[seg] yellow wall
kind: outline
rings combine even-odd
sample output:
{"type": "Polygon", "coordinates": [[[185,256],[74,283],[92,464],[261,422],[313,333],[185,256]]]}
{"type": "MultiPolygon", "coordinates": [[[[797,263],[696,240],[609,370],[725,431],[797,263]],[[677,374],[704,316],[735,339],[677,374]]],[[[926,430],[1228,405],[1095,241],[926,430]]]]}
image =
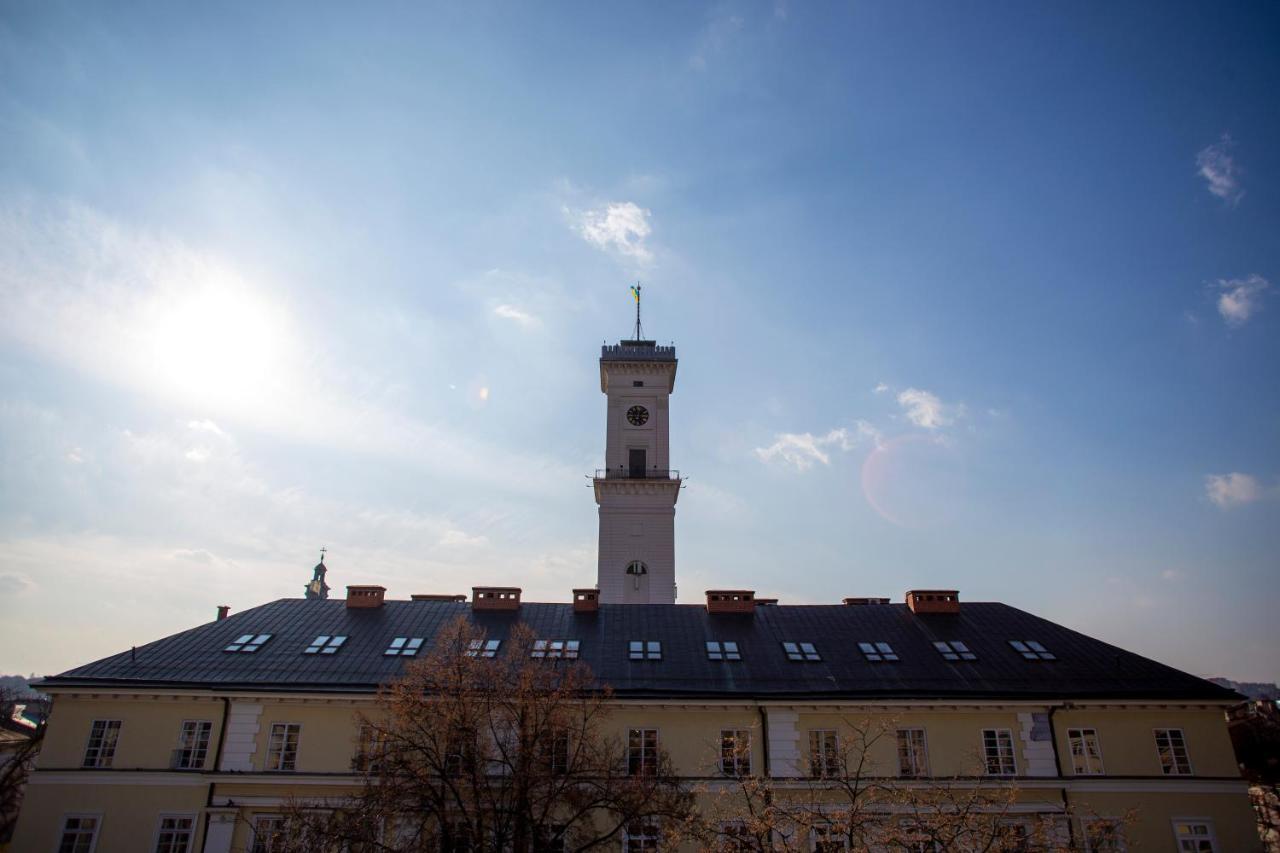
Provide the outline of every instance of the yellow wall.
{"type": "Polygon", "coordinates": [[[39,768],[78,768],[82,766],[92,722],[99,719],[118,719],[122,723],[112,766],[116,769],[141,768],[159,769],[168,767],[172,751],[178,748],[182,722],[187,719],[212,721],[208,764],[212,765],[217,748],[224,703],[214,698],[196,698],[176,700],[168,698],[88,698],[55,697],[50,724],[38,761],[39,768]]]}
{"type": "Polygon", "coordinates": [[[1214,776],[1238,778],[1240,774],[1221,709],[1152,711],[1144,710],[1116,710],[1109,708],[1091,710],[1087,709],[1058,711],[1054,719],[1064,774],[1071,775],[1072,767],[1067,737],[1068,728],[1095,728],[1098,732],[1104,768],[1106,775],[1163,775],[1156,747],[1154,730],[1158,728],[1182,728],[1194,776],[1214,776]]]}

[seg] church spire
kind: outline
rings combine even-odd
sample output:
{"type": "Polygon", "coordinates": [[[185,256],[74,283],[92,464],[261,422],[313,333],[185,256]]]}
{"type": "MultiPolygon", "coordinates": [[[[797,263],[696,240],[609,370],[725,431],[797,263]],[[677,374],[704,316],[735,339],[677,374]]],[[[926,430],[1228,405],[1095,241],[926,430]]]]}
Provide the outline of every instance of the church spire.
{"type": "Polygon", "coordinates": [[[320,562],[313,568],[313,579],[304,587],[304,595],[306,599],[327,599],[330,587],[326,584],[325,577],[327,570],[324,560],[327,548],[321,547],[320,562]]]}

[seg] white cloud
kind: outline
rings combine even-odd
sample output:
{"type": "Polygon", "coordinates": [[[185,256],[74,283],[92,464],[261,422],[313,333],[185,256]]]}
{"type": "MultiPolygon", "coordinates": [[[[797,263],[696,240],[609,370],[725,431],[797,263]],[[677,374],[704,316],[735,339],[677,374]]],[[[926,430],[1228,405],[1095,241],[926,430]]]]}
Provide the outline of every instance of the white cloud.
{"type": "Polygon", "coordinates": [[[1208,146],[1198,153],[1197,158],[1198,174],[1207,181],[1207,188],[1211,194],[1232,205],[1237,204],[1243,197],[1245,193],[1239,186],[1239,169],[1229,152],[1235,146],[1229,134],[1223,134],[1219,142],[1208,146]]]}
{"type": "Polygon", "coordinates": [[[1218,280],[1217,285],[1223,292],[1219,295],[1217,303],[1218,311],[1229,326],[1238,327],[1248,321],[1253,314],[1260,310],[1262,294],[1270,287],[1270,283],[1259,275],[1253,274],[1243,279],[1218,280]]]}
{"type": "Polygon", "coordinates": [[[651,214],[649,210],[628,201],[610,203],[603,208],[585,211],[577,215],[576,229],[585,240],[601,250],[614,251],[623,256],[642,263],[649,263],[654,256],[645,243],[652,230],[649,221],[651,214]]]}
{"type": "Polygon", "coordinates": [[[1259,500],[1265,496],[1266,490],[1253,476],[1238,472],[1219,475],[1207,475],[1205,481],[1206,494],[1209,500],[1222,509],[1227,509],[1259,500]]]}
{"type": "Polygon", "coordinates": [[[918,426],[928,429],[936,429],[950,425],[963,413],[963,404],[946,404],[934,394],[928,391],[914,388],[908,388],[898,394],[897,400],[909,420],[918,426]]]}
{"type": "Polygon", "coordinates": [[[783,433],[777,435],[774,443],[767,447],[756,448],[753,453],[765,463],[777,458],[801,471],[809,469],[816,461],[829,466],[831,450],[849,451],[866,440],[879,442],[881,433],[868,423],[859,419],[851,430],[844,427],[833,429],[824,435],[815,435],[807,432],[799,434],[783,433]]]}
{"type": "Polygon", "coordinates": [[[493,310],[494,315],[501,318],[511,320],[523,326],[528,327],[539,324],[539,319],[531,314],[521,309],[509,304],[498,304],[493,310]]]}
{"type": "Polygon", "coordinates": [[[207,432],[219,437],[225,437],[225,433],[217,424],[210,420],[206,419],[200,420],[192,420],[187,423],[188,429],[201,432],[207,432]]]}
{"type": "Polygon", "coordinates": [[[883,382],[880,382],[874,387],[873,392],[877,394],[887,393],[890,389],[890,386],[883,382]]]}

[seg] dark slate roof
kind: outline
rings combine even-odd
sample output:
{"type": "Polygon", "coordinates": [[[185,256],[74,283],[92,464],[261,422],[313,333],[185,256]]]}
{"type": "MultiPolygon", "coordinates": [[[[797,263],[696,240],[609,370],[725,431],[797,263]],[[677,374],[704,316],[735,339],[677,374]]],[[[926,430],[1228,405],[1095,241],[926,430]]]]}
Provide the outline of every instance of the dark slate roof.
{"type": "Polygon", "coordinates": [[[598,613],[575,613],[571,604],[524,603],[518,612],[473,612],[469,603],[429,601],[388,601],[378,609],[347,609],[343,600],[281,599],[47,678],[43,685],[125,685],[285,691],[367,691],[398,674],[410,658],[384,656],[394,636],[425,637],[424,651],[440,628],[461,614],[483,627],[489,638],[504,638],[517,621],[526,621],[539,637],[581,640],[581,659],[620,696],[806,698],[901,698],[1237,700],[1235,692],[1000,603],[964,603],[959,614],[916,615],[905,605],[760,605],[754,615],[709,614],[702,605],[601,605],[598,613]],[[961,640],[978,655],[975,662],[947,662],[931,644],[936,640],[961,640]],[[860,642],[889,642],[902,659],[895,663],[868,663],[856,646],[860,642]],[[710,662],[704,645],[707,640],[736,641],[742,652],[742,662],[710,662]],[[1038,640],[1058,657],[1055,661],[1028,661],[1007,644],[1013,640],[1038,640]],[[254,654],[223,652],[224,646],[246,633],[269,633],[274,636],[254,654]],[[661,640],[662,661],[630,661],[627,654],[630,640],[661,640]],[[822,662],[789,662],[781,646],[782,641],[814,642],[822,662]],[[303,655],[303,648],[321,634],[349,636],[335,655],[303,655]]]}

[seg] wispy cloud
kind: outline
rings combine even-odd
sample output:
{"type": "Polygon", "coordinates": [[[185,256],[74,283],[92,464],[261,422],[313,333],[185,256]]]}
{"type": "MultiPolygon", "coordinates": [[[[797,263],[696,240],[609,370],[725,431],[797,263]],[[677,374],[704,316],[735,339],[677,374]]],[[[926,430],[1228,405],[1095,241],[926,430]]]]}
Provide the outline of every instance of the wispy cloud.
{"type": "Polygon", "coordinates": [[[501,318],[513,321],[522,326],[529,327],[534,326],[539,324],[539,319],[533,315],[515,306],[508,304],[499,304],[493,308],[494,315],[501,318]]]}
{"type": "Polygon", "coordinates": [[[630,201],[610,203],[603,207],[584,211],[572,216],[575,228],[584,240],[602,250],[615,252],[629,259],[646,264],[652,261],[654,255],[645,243],[652,231],[650,223],[651,212],[630,201]]]}
{"type": "Polygon", "coordinates": [[[1239,184],[1239,169],[1230,153],[1235,144],[1229,135],[1224,133],[1219,142],[1209,145],[1198,153],[1196,160],[1199,175],[1206,180],[1208,192],[1234,206],[1242,199],[1245,193],[1239,184]]]}
{"type": "Polygon", "coordinates": [[[1224,474],[1206,475],[1205,482],[1206,495],[1210,501],[1222,509],[1229,509],[1260,500],[1268,494],[1266,489],[1253,475],[1237,472],[1224,474]]]}
{"type": "Polygon", "coordinates": [[[1271,285],[1266,279],[1256,274],[1252,274],[1245,278],[1237,279],[1219,280],[1215,285],[1222,291],[1218,296],[1217,307],[1221,316],[1229,326],[1238,327],[1247,322],[1261,307],[1261,300],[1264,293],[1271,285]]]}
{"type": "Polygon", "coordinates": [[[898,394],[897,401],[910,421],[920,427],[933,430],[953,424],[956,418],[962,415],[964,410],[963,403],[947,404],[930,391],[913,388],[908,388],[898,394]]]}
{"type": "Polygon", "coordinates": [[[796,434],[790,433],[778,434],[774,443],[766,447],[755,448],[754,452],[757,457],[766,462],[777,460],[792,466],[799,471],[807,471],[816,462],[829,466],[831,450],[848,451],[868,441],[879,442],[880,432],[868,422],[860,420],[851,428],[835,428],[823,435],[815,435],[808,432],[796,434]]]}
{"type": "Polygon", "coordinates": [[[873,393],[880,394],[888,392],[890,390],[890,386],[884,382],[880,382],[873,388],[873,393]]]}

